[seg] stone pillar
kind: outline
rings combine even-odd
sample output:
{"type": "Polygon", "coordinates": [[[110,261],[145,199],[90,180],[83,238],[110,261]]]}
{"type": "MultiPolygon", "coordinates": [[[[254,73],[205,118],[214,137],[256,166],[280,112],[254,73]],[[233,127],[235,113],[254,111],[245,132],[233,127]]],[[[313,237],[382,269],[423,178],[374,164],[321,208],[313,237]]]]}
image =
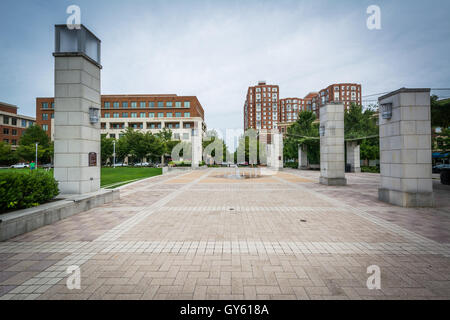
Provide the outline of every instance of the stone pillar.
{"type": "Polygon", "coordinates": [[[298,168],[301,169],[307,169],[308,165],[307,152],[307,146],[305,145],[299,145],[298,150],[298,168]]]}
{"type": "Polygon", "coordinates": [[[328,103],[320,108],[320,171],[321,169],[320,183],[327,185],[346,185],[345,171],[344,122],[344,106],[340,103],[328,103]]]}
{"type": "Polygon", "coordinates": [[[273,131],[275,132],[272,132],[272,138],[271,136],[272,141],[271,148],[272,146],[271,155],[271,167],[276,170],[282,169],[283,167],[283,135],[277,131],[273,131]]]}
{"type": "Polygon", "coordinates": [[[68,30],[65,25],[56,26],[55,75],[55,103],[54,122],[55,126],[54,155],[54,175],[59,184],[60,194],[83,194],[98,191],[100,187],[100,169],[101,165],[100,150],[100,74],[101,67],[99,56],[99,40],[83,27],[79,30],[68,30]],[[86,47],[90,47],[87,53],[92,54],[93,59],[85,53],[86,47]],[[98,50],[96,56],[94,51],[97,45],[98,50]],[[87,45],[79,41],[87,41],[87,45]],[[71,48],[75,52],[68,52],[71,48]]]}
{"type": "Polygon", "coordinates": [[[198,168],[199,164],[202,160],[202,134],[201,123],[195,122],[194,123],[194,127],[191,132],[192,153],[191,168],[198,168]]]}
{"type": "Polygon", "coordinates": [[[357,141],[349,141],[346,143],[347,149],[347,162],[351,167],[351,172],[359,173],[361,172],[360,163],[360,146],[357,141]]]}
{"type": "Polygon", "coordinates": [[[430,106],[430,89],[410,89],[402,88],[379,98],[380,112],[379,116],[381,185],[379,189],[379,200],[404,207],[428,207],[434,205],[432,181],[431,127],[430,106]]]}

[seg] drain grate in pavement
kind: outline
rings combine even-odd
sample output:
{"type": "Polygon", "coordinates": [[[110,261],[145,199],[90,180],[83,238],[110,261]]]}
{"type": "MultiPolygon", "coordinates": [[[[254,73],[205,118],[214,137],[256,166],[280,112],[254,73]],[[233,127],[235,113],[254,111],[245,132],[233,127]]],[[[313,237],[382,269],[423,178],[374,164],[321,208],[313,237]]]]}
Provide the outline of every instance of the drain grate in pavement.
{"type": "Polygon", "coordinates": [[[307,220],[303,219],[302,219],[299,221],[304,223],[308,221],[307,220]]]}

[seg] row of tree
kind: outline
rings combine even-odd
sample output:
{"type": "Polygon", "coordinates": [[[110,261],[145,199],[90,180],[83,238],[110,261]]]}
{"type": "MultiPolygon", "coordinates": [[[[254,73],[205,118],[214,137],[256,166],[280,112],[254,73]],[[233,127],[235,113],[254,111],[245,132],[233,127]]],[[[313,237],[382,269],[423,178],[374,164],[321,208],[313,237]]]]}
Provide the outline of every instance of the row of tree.
{"type": "MultiPolygon", "coordinates": [[[[360,143],[360,151],[361,159],[379,159],[379,149],[378,128],[376,121],[376,112],[375,108],[368,108],[363,110],[362,106],[352,104],[346,111],[344,117],[345,139],[358,139],[360,143]]],[[[308,151],[307,154],[309,163],[317,165],[320,161],[320,145],[319,128],[320,124],[316,119],[315,113],[310,111],[303,111],[299,113],[297,121],[288,127],[286,136],[284,142],[284,150],[283,154],[285,159],[298,159],[298,149],[299,145],[305,145],[308,151]]]]}
{"type": "Polygon", "coordinates": [[[38,143],[38,150],[37,154],[38,162],[42,164],[51,163],[53,159],[54,146],[47,134],[40,126],[34,125],[28,128],[21,137],[16,151],[12,150],[11,145],[0,141],[0,165],[4,165],[8,166],[23,161],[30,162],[35,161],[36,155],[36,143],[38,143]]]}

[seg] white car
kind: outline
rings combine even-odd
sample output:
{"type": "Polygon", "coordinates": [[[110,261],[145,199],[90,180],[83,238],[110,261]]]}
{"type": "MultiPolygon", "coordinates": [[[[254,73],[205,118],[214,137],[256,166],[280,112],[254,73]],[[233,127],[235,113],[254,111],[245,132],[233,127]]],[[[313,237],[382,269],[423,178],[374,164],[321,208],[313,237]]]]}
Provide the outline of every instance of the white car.
{"type": "Polygon", "coordinates": [[[25,168],[29,168],[29,165],[25,163],[17,163],[19,164],[11,165],[10,168],[21,169],[25,168]]]}
{"type": "Polygon", "coordinates": [[[137,167],[141,166],[139,167],[149,166],[149,163],[147,162],[144,162],[140,163],[135,163],[134,166],[139,166],[137,167]]]}

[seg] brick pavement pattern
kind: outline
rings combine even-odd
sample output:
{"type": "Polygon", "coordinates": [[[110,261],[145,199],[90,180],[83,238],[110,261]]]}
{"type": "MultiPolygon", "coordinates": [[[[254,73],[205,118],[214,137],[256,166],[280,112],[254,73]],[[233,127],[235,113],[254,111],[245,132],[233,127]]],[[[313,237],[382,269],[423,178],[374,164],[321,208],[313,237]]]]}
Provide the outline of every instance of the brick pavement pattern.
{"type": "Polygon", "coordinates": [[[121,199],[44,227],[0,244],[0,299],[450,299],[450,189],[435,182],[437,208],[405,209],[380,202],[377,198],[379,176],[374,174],[347,174],[348,185],[344,187],[331,187],[318,184],[319,172],[286,169],[279,172],[262,171],[262,177],[245,180],[234,180],[221,177],[232,169],[209,169],[170,174],[151,178],[121,188],[121,199]],[[367,266],[378,265],[381,271],[381,290],[369,290],[366,285],[368,277],[367,266]],[[67,287],[69,266],[80,266],[81,287],[70,291],[67,287]]]}

